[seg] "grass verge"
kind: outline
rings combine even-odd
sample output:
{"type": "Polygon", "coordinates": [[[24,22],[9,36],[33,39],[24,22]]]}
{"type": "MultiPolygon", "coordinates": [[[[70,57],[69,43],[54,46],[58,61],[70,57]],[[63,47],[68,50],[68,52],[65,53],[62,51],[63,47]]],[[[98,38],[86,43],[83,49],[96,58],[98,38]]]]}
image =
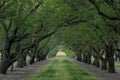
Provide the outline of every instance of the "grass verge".
{"type": "Polygon", "coordinates": [[[43,68],[42,72],[41,72],[36,76],[34,77],[30,77],[26,80],[96,80],[96,76],[95,78],[92,74],[81,68],[77,65],[70,61],[65,57],[57,57],[52,61],[47,65],[47,66],[43,68]]]}

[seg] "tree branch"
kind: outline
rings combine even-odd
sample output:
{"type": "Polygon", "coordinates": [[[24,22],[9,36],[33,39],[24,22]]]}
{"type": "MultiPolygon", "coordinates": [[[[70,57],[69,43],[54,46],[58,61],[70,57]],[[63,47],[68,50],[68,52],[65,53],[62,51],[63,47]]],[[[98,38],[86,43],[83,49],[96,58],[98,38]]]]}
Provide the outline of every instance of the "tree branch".
{"type": "Polygon", "coordinates": [[[30,35],[28,34],[24,34],[21,36],[16,36],[16,40],[15,38],[14,42],[18,42],[22,40],[28,36],[30,35]]]}
{"type": "Polygon", "coordinates": [[[0,15],[1,14],[8,8],[16,1],[18,0],[14,0],[10,3],[0,11],[0,15]]]}
{"type": "Polygon", "coordinates": [[[6,1],[7,0],[4,0],[0,5],[0,11],[4,5],[5,5],[6,1]]]}
{"type": "Polygon", "coordinates": [[[98,14],[110,20],[120,20],[120,17],[116,16],[109,16],[102,12],[95,2],[94,0],[89,0],[90,3],[94,5],[98,12],[98,14]]]}
{"type": "Polygon", "coordinates": [[[42,3],[38,3],[38,4],[34,6],[34,7],[30,12],[30,14],[35,13],[33,12],[37,12],[36,11],[42,3]]]}

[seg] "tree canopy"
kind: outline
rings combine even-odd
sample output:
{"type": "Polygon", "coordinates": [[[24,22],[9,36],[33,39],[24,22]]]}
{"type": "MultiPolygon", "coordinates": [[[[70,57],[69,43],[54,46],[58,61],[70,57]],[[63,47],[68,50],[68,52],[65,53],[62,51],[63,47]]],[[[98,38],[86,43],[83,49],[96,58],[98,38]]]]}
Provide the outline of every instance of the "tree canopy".
{"type": "Polygon", "coordinates": [[[97,59],[104,60],[103,54],[104,56],[105,54],[108,62],[108,68],[109,72],[115,72],[114,67],[114,62],[113,58],[114,54],[114,50],[118,49],[117,45],[118,45],[120,38],[120,5],[120,1],[118,0],[1,0],[0,3],[0,49],[2,53],[2,57],[3,57],[1,62],[0,73],[6,73],[6,70],[22,55],[23,58],[24,54],[32,56],[31,57],[31,62],[30,60],[31,65],[34,61],[34,59],[37,55],[38,61],[40,57],[45,58],[52,49],[54,53],[55,51],[57,46],[64,46],[64,52],[67,49],[74,51],[77,57],[81,55],[81,54],[86,55],[84,54],[91,55],[91,54],[97,59]],[[102,54],[104,53],[101,51],[106,51],[106,53],[102,54]]]}

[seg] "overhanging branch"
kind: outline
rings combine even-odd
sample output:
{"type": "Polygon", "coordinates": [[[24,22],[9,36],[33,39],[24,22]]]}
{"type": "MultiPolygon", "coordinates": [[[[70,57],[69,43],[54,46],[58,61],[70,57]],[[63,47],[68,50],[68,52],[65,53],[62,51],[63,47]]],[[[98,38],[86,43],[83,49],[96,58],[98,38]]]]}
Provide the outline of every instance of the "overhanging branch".
{"type": "Polygon", "coordinates": [[[100,15],[110,20],[120,20],[120,17],[118,16],[110,16],[101,11],[97,4],[96,4],[94,0],[89,0],[90,3],[94,6],[95,6],[95,7],[97,10],[99,15],[100,15]]]}

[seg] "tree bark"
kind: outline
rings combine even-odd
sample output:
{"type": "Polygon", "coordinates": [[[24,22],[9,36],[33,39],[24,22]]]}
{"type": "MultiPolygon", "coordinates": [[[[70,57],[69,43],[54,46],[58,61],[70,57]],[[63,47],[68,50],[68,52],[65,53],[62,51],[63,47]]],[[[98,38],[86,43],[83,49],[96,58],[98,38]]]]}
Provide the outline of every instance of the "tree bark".
{"type": "Polygon", "coordinates": [[[78,61],[82,61],[82,53],[78,53],[77,55],[77,59],[78,61]]]}
{"type": "Polygon", "coordinates": [[[22,53],[17,61],[17,66],[15,67],[20,68],[24,68],[22,67],[27,66],[26,59],[27,54],[25,53],[23,53],[23,55],[22,53]]]}
{"type": "Polygon", "coordinates": [[[101,70],[107,70],[107,60],[105,59],[101,59],[101,70]]]}
{"type": "Polygon", "coordinates": [[[87,58],[86,53],[83,53],[83,62],[87,63],[87,58]]]}
{"type": "Polygon", "coordinates": [[[111,73],[115,73],[115,67],[114,54],[113,44],[111,43],[108,44],[110,45],[106,45],[107,58],[108,62],[108,72],[111,73]]]}
{"type": "Polygon", "coordinates": [[[90,64],[91,64],[91,53],[89,51],[87,54],[87,63],[90,64]]]}
{"type": "Polygon", "coordinates": [[[37,58],[37,62],[40,62],[41,61],[41,57],[38,53],[36,57],[37,58]]]}
{"type": "Polygon", "coordinates": [[[100,67],[100,63],[99,59],[97,55],[94,55],[94,58],[93,65],[97,67],[100,67]]]}
{"type": "Polygon", "coordinates": [[[7,71],[10,65],[8,58],[10,56],[10,52],[11,44],[8,38],[8,37],[7,33],[8,35],[7,31],[5,37],[4,47],[3,51],[2,56],[0,67],[0,73],[2,74],[6,74],[7,71]]]}
{"type": "Polygon", "coordinates": [[[23,68],[24,67],[23,63],[22,58],[21,56],[17,61],[17,66],[15,67],[19,68],[23,68]]]}
{"type": "Polygon", "coordinates": [[[8,69],[12,64],[14,62],[10,62],[7,58],[4,57],[4,59],[2,59],[0,66],[0,73],[2,74],[6,74],[8,69]]]}
{"type": "Polygon", "coordinates": [[[120,62],[120,51],[118,54],[118,59],[120,62]]]}
{"type": "Polygon", "coordinates": [[[32,51],[31,56],[30,54],[30,59],[29,63],[31,66],[34,62],[35,64],[35,58],[37,51],[37,47],[35,46],[32,51]]]}
{"type": "Polygon", "coordinates": [[[12,64],[10,70],[13,71],[14,65],[15,64],[12,64]]]}
{"type": "Polygon", "coordinates": [[[30,59],[29,63],[31,66],[34,62],[35,64],[35,61],[36,49],[34,48],[31,55],[30,54],[30,59]]]}
{"type": "Polygon", "coordinates": [[[31,66],[34,62],[35,64],[35,55],[32,55],[30,59],[29,63],[31,66]]]}
{"type": "MultiPolygon", "coordinates": [[[[108,72],[111,73],[115,73],[115,68],[114,57],[110,57],[108,60],[108,72]]],[[[111,56],[112,56],[112,55],[111,54],[111,56]]]]}
{"type": "MultiPolygon", "coordinates": [[[[27,55],[24,56],[23,58],[23,64],[24,66],[27,66],[27,61],[26,60],[27,55]]],[[[25,53],[26,54],[26,53],[25,53]]]]}

